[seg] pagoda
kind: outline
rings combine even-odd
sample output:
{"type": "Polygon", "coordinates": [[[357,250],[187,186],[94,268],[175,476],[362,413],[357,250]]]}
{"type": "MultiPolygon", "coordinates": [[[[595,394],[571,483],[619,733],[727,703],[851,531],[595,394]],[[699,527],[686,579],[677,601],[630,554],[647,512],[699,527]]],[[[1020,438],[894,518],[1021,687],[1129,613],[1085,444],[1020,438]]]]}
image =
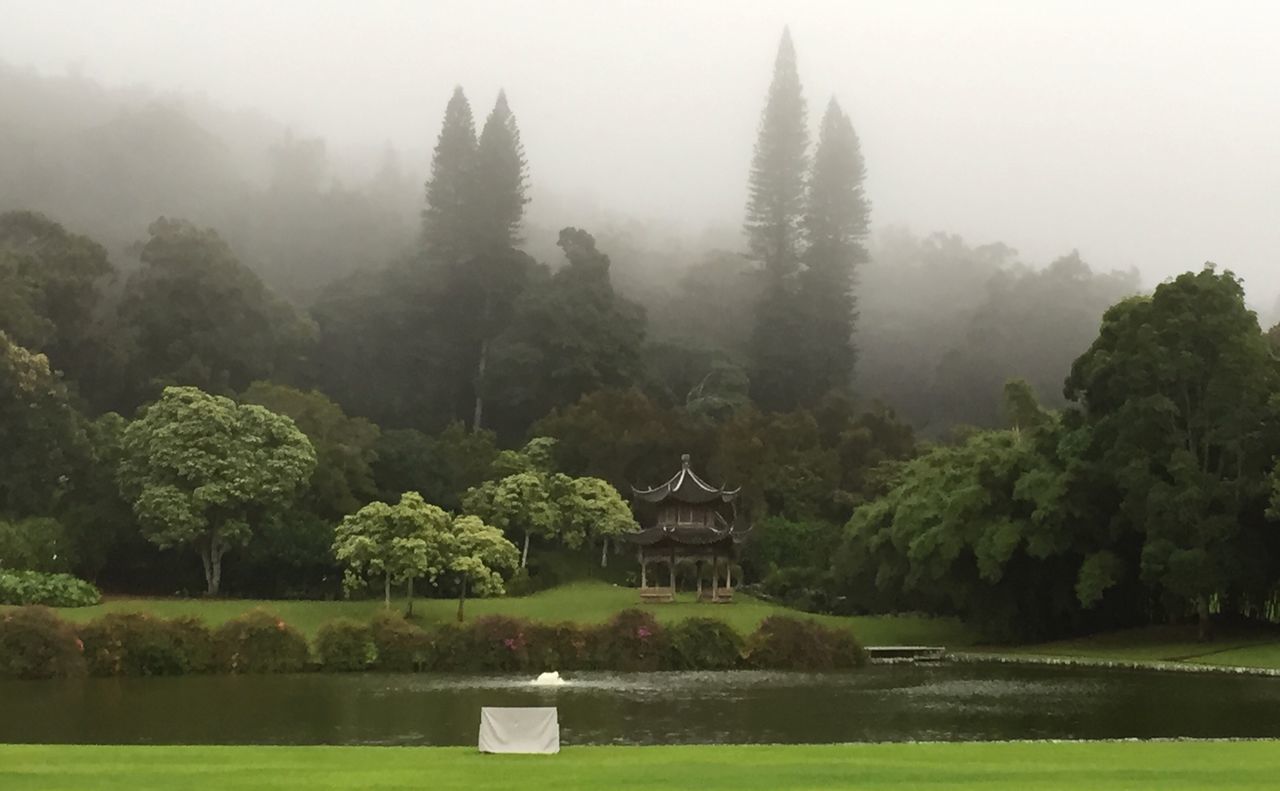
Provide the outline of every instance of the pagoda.
{"type": "Polygon", "coordinates": [[[674,602],[676,590],[676,565],[683,560],[695,562],[698,572],[698,600],[719,603],[732,602],[732,566],[739,545],[750,531],[737,527],[736,499],[741,488],[730,489],[709,485],[690,468],[690,454],[683,454],[681,470],[660,486],[641,489],[633,486],[633,505],[642,529],[627,535],[626,539],[637,546],[641,572],[640,592],[642,601],[657,602],[674,602]],[[648,569],[650,563],[668,564],[669,586],[651,586],[648,569]],[[702,569],[706,562],[711,564],[711,585],[709,593],[703,590],[702,569]],[[724,562],[724,585],[720,586],[720,571],[722,558],[724,562]]]}

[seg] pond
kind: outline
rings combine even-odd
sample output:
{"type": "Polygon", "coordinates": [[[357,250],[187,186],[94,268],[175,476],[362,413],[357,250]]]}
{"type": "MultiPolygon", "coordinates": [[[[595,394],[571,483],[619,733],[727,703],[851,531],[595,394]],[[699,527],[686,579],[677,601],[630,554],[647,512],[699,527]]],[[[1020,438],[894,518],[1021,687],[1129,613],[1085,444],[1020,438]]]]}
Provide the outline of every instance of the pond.
{"type": "Polygon", "coordinates": [[[564,744],[795,743],[919,740],[983,740],[1039,738],[1280,737],[1280,678],[1083,668],[944,664],[931,666],[877,666],[843,674],[749,672],[620,674],[567,674],[572,683],[559,688],[533,688],[525,677],[355,674],[351,675],[219,676],[0,683],[0,742],[57,743],[474,745],[481,705],[558,705],[564,744]]]}

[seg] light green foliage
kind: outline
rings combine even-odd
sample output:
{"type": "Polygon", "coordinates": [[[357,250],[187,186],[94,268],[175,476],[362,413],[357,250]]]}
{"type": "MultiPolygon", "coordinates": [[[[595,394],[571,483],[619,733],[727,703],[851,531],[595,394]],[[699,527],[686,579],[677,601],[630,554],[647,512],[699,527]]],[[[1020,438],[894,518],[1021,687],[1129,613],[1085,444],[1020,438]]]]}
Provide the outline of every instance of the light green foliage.
{"type": "Polygon", "coordinates": [[[610,483],[594,477],[576,478],[553,471],[555,440],[536,436],[520,451],[502,451],[494,462],[494,472],[506,476],[486,482],[470,490],[463,498],[464,511],[479,517],[508,534],[523,537],[520,567],[526,566],[530,539],[557,540],[572,549],[580,548],[587,540],[603,540],[633,528],[634,524],[629,508],[610,483]]]}
{"type": "Polygon", "coordinates": [[[504,592],[503,575],[514,570],[519,560],[519,554],[515,546],[505,538],[500,530],[485,523],[477,516],[465,515],[450,520],[446,531],[437,538],[443,572],[454,578],[459,587],[458,621],[464,620],[464,601],[469,590],[482,595],[500,595],[504,592]]]}
{"type": "Polygon", "coordinates": [[[0,520],[0,568],[46,572],[66,572],[71,566],[73,549],[70,545],[62,525],[56,519],[36,517],[10,521],[0,520]]]}
{"type": "Polygon", "coordinates": [[[191,387],[169,387],[158,402],[147,407],[139,418],[126,428],[118,477],[122,494],[131,502],[145,538],[162,548],[191,544],[202,557],[209,594],[219,591],[222,558],[228,550],[247,544],[259,520],[289,505],[299,489],[305,485],[316,463],[314,448],[291,420],[256,405],[239,405],[225,397],[213,396],[191,387]]]}
{"type": "Polygon", "coordinates": [[[440,545],[440,535],[448,529],[451,519],[447,513],[438,507],[425,502],[418,492],[406,492],[395,506],[380,502],[370,503],[342,520],[335,532],[333,551],[336,558],[345,568],[344,585],[350,591],[377,578],[383,579],[385,603],[389,608],[391,586],[422,577],[437,577],[443,569],[445,562],[440,545]]]}

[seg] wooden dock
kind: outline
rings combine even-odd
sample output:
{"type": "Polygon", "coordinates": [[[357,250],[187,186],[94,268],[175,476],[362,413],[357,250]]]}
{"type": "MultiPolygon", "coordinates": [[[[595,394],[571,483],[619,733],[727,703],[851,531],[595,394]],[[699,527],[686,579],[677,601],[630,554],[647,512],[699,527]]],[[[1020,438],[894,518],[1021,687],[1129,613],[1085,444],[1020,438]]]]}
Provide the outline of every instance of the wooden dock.
{"type": "Polygon", "coordinates": [[[937,662],[945,658],[946,648],[942,646],[870,646],[865,649],[870,663],[877,664],[911,663],[924,662],[937,662]]]}

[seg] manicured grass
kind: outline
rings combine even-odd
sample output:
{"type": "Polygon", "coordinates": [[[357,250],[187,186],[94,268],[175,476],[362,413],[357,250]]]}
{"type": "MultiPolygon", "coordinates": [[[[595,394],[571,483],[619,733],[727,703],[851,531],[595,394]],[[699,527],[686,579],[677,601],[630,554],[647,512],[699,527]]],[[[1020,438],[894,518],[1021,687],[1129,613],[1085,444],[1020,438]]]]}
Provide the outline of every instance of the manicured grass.
{"type": "Polygon", "coordinates": [[[1280,632],[1265,628],[1219,630],[1212,641],[1197,641],[1195,626],[1174,626],[1156,626],[1114,631],[1082,638],[1024,646],[991,648],[993,652],[1011,655],[1029,655],[1159,663],[1166,662],[1280,669],[1280,632]]]}
{"type": "MultiPolygon", "coordinates": [[[[466,609],[468,620],[490,614],[501,614],[548,622],[569,621],[598,624],[622,609],[644,606],[665,623],[693,617],[714,617],[724,620],[744,634],[754,630],[763,618],[778,613],[814,618],[828,624],[849,626],[865,645],[918,644],[965,646],[973,644],[973,634],[955,619],[917,616],[836,617],[808,615],[740,594],[733,604],[716,605],[695,603],[693,594],[683,594],[676,603],[640,605],[636,590],[597,582],[581,582],[545,591],[530,596],[467,600],[466,609]]],[[[341,617],[367,619],[382,608],[382,601],[334,602],[280,600],[276,601],[139,598],[115,598],[93,607],[60,609],[61,616],[76,622],[86,621],[108,612],[143,611],[166,617],[194,614],[214,626],[256,607],[265,607],[312,637],[325,621],[341,617]]],[[[456,617],[456,600],[417,599],[414,614],[425,623],[450,621],[456,617]]],[[[394,604],[403,610],[403,602],[394,604]]]]}
{"type": "Polygon", "coordinates": [[[142,791],[180,789],[323,791],[331,789],[464,789],[468,791],[673,788],[712,791],[859,789],[981,789],[985,791],[1116,790],[1273,789],[1280,774],[1280,742],[991,743],[776,746],[568,747],[559,756],[486,756],[464,748],[271,747],[0,746],[0,787],[8,791],[142,791]]]}

